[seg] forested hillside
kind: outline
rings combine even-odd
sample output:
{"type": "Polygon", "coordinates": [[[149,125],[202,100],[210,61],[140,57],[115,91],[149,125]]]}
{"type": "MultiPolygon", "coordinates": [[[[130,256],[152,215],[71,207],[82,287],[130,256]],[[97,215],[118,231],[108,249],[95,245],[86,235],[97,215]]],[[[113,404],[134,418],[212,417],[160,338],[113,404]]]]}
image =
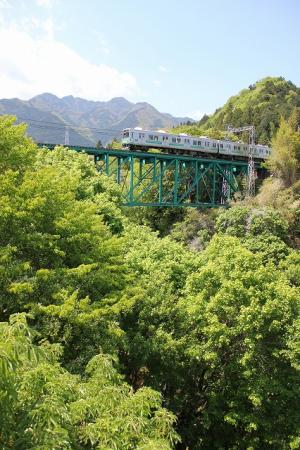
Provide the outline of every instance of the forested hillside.
{"type": "Polygon", "coordinates": [[[12,117],[0,116],[0,377],[0,447],[4,449],[137,449],[142,450],[187,449],[298,449],[300,444],[299,374],[300,238],[300,138],[296,112],[287,120],[283,120],[273,141],[274,155],[268,165],[274,176],[265,181],[257,197],[240,202],[225,210],[203,212],[195,210],[163,212],[122,207],[119,187],[110,179],[98,172],[88,157],[58,146],[53,152],[39,148],[27,137],[24,125],[16,125],[12,117]]]}
{"type": "Polygon", "coordinates": [[[212,136],[221,137],[229,125],[236,127],[244,126],[246,124],[250,124],[255,126],[257,142],[264,144],[269,144],[279,126],[281,117],[288,118],[295,107],[299,109],[299,125],[300,123],[300,88],[294,85],[291,81],[287,81],[281,77],[268,77],[261,80],[241,91],[238,95],[230,97],[223,107],[218,109],[210,116],[205,115],[197,124],[188,126],[179,127],[177,131],[200,135],[205,134],[212,136]]]}

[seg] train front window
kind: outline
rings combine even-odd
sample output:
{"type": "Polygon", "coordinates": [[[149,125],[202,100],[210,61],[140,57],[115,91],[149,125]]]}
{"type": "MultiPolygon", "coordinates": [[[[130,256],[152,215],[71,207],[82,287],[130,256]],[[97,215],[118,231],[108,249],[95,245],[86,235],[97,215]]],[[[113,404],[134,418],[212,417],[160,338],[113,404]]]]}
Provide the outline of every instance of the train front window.
{"type": "Polygon", "coordinates": [[[129,137],[129,132],[127,131],[123,133],[123,136],[124,138],[129,137]]]}

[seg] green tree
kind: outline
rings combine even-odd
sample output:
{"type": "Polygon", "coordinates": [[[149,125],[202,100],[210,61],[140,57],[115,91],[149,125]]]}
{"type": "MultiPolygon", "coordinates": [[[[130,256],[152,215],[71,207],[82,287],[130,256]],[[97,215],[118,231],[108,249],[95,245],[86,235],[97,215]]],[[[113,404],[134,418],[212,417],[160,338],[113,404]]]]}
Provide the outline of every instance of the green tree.
{"type": "Polygon", "coordinates": [[[239,237],[244,245],[250,250],[255,253],[259,252],[265,262],[272,261],[277,263],[289,253],[289,248],[287,244],[289,241],[289,227],[287,222],[280,212],[273,208],[269,207],[255,207],[235,206],[227,210],[222,211],[217,218],[216,223],[216,231],[228,235],[239,237]]]}
{"type": "Polygon", "coordinates": [[[205,248],[214,233],[215,223],[215,210],[201,211],[190,207],[187,211],[182,221],[179,221],[173,225],[170,235],[173,239],[177,241],[182,242],[191,247],[200,250],[205,248]]]}
{"type": "Polygon", "coordinates": [[[64,342],[64,362],[70,364],[74,370],[81,370],[90,358],[101,349],[110,350],[121,334],[112,305],[117,304],[127,283],[128,272],[124,259],[123,240],[121,236],[124,218],[118,205],[121,197],[118,188],[105,176],[99,176],[93,164],[86,155],[81,155],[58,147],[54,151],[40,150],[24,136],[24,127],[14,126],[12,120],[0,119],[6,125],[0,128],[0,141],[10,137],[6,144],[7,153],[15,156],[7,160],[0,177],[0,204],[2,212],[0,219],[0,313],[2,321],[11,314],[25,310],[35,314],[34,323],[36,328],[52,341],[64,342]],[[22,156],[23,171],[19,170],[18,148],[22,156]],[[28,144],[30,151],[26,157],[28,144]]]}
{"type": "Polygon", "coordinates": [[[288,187],[295,183],[299,177],[300,161],[300,133],[293,130],[292,126],[283,118],[280,123],[280,127],[276,135],[272,141],[272,153],[271,157],[266,164],[270,171],[274,172],[277,177],[281,179],[285,187],[288,187]]]}
{"type": "Polygon", "coordinates": [[[113,138],[112,141],[107,144],[107,148],[110,149],[121,149],[122,147],[121,141],[119,139],[115,138],[113,138]]]}
{"type": "Polygon", "coordinates": [[[11,316],[10,323],[0,323],[0,373],[1,377],[0,390],[1,399],[0,408],[0,448],[79,449],[128,449],[136,448],[171,449],[179,439],[173,428],[176,417],[161,406],[162,400],[160,394],[146,387],[135,392],[124,382],[114,366],[115,362],[110,356],[102,354],[96,356],[87,364],[85,376],[81,378],[69,373],[61,367],[58,361],[59,349],[46,343],[42,345],[34,345],[32,341],[34,334],[27,325],[24,315],[11,316]]]}
{"type": "MultiPolygon", "coordinates": [[[[221,236],[214,238],[205,251],[197,257],[193,253],[186,257],[193,265],[189,271],[181,272],[179,285],[175,281],[171,260],[160,248],[158,255],[148,241],[148,256],[133,251],[131,261],[135,261],[139,275],[148,290],[126,315],[123,324],[129,339],[124,357],[129,379],[137,385],[148,383],[163,393],[167,405],[179,418],[178,428],[185,444],[194,449],[245,448],[288,448],[297,438],[299,419],[299,410],[297,404],[299,393],[299,371],[297,351],[299,306],[299,291],[289,285],[287,278],[271,264],[263,264],[261,257],[244,248],[237,238],[221,236]],[[141,260],[134,258],[135,253],[141,260]],[[164,279],[166,272],[170,276],[164,279]]],[[[170,246],[176,250],[177,259],[179,247],[170,246]]]]}
{"type": "Polygon", "coordinates": [[[96,144],[96,148],[99,149],[101,149],[103,146],[102,141],[99,139],[96,144]]]}
{"type": "Polygon", "coordinates": [[[295,132],[299,131],[300,125],[300,107],[295,107],[292,112],[288,120],[288,122],[291,127],[295,132]]]}
{"type": "Polygon", "coordinates": [[[0,169],[1,173],[6,170],[11,169],[17,171],[21,174],[23,170],[30,166],[34,160],[36,151],[36,147],[31,138],[26,137],[25,133],[27,125],[23,124],[15,125],[16,118],[12,116],[2,115],[0,118],[0,134],[1,138],[0,143],[0,169]]]}

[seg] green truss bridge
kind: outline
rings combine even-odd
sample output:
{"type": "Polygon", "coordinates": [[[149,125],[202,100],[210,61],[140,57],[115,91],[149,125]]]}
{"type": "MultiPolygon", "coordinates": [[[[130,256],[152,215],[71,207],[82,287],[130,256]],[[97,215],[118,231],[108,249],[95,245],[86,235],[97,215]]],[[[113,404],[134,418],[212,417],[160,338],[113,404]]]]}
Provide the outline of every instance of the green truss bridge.
{"type": "MultiPolygon", "coordinates": [[[[120,185],[124,200],[124,205],[131,206],[187,207],[196,207],[200,208],[213,207],[225,207],[238,192],[244,192],[247,184],[247,174],[248,166],[247,161],[234,161],[158,153],[108,149],[73,146],[67,145],[72,150],[87,153],[94,161],[99,172],[104,173],[111,177],[120,185]]],[[[39,146],[53,149],[56,145],[50,144],[39,144],[39,146]]],[[[260,165],[257,163],[256,171],[260,172],[260,165]]]]}

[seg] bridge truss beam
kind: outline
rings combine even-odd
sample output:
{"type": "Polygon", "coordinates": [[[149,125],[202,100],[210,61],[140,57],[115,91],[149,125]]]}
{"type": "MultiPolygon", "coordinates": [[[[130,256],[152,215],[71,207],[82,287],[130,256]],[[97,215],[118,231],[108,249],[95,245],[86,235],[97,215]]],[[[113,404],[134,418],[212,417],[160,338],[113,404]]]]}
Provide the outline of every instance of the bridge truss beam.
{"type": "MultiPolygon", "coordinates": [[[[102,149],[83,147],[67,146],[71,149],[85,152],[92,156],[99,173],[104,173],[115,180],[121,187],[124,200],[124,205],[131,206],[187,207],[196,207],[201,208],[226,206],[235,194],[242,191],[247,177],[248,162],[211,159],[188,156],[134,151],[102,149]]],[[[55,145],[42,144],[50,149],[55,145]]]]}

